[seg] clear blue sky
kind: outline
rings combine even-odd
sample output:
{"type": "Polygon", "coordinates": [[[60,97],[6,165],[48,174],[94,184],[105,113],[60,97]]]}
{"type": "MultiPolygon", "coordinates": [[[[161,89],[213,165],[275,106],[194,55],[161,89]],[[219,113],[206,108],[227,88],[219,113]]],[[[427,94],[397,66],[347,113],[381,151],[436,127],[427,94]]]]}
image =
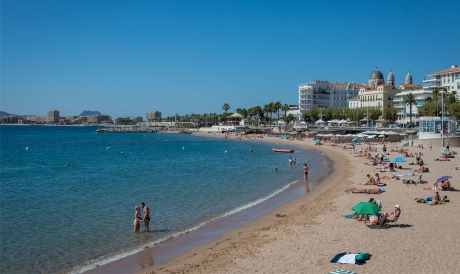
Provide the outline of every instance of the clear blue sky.
{"type": "Polygon", "coordinates": [[[377,65],[386,78],[391,68],[397,84],[403,82],[409,69],[415,82],[420,84],[426,74],[460,64],[460,0],[430,1],[313,1],[250,1],[196,1],[190,0],[138,1],[93,0],[87,1],[1,0],[1,95],[0,110],[21,115],[31,114],[45,115],[47,110],[58,109],[62,115],[77,115],[84,110],[96,110],[114,117],[138,115],[144,117],[148,110],[160,110],[163,115],[222,112],[222,104],[229,103],[231,113],[237,108],[248,108],[274,101],[290,104],[298,104],[298,85],[314,79],[343,82],[365,82],[377,65]]]}

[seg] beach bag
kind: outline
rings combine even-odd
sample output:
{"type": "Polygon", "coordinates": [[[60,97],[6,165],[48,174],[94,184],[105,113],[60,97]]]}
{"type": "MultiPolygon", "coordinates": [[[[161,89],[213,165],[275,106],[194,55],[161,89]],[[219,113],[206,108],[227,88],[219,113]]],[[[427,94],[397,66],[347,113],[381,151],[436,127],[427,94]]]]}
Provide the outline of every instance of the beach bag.
{"type": "Polygon", "coordinates": [[[371,255],[367,253],[361,253],[357,255],[356,254],[355,259],[356,261],[360,261],[363,262],[370,259],[371,257],[371,255]]]}

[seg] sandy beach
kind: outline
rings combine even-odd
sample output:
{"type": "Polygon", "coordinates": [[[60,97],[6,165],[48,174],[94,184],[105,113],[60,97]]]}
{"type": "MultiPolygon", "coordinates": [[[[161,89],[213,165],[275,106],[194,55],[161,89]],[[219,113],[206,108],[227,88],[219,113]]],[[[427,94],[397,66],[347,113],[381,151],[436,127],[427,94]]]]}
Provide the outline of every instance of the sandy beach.
{"type": "MultiPolygon", "coordinates": [[[[381,177],[412,173],[417,166],[408,164],[416,158],[406,158],[407,162],[401,163],[402,169],[398,169],[394,172],[380,172],[378,167],[368,165],[369,161],[363,157],[357,157],[351,150],[328,144],[315,147],[313,139],[290,141],[272,137],[256,140],[277,143],[287,143],[321,150],[328,156],[335,170],[323,183],[308,194],[279,207],[271,212],[244,226],[226,233],[218,240],[197,247],[165,263],[145,268],[137,273],[279,273],[327,273],[334,269],[344,269],[360,273],[457,273],[460,268],[460,237],[456,232],[459,225],[460,192],[439,191],[442,196],[446,194],[451,201],[449,204],[432,206],[414,202],[415,197],[425,198],[434,195],[435,191],[427,190],[442,175],[454,176],[450,180],[454,188],[460,188],[456,177],[458,162],[457,158],[453,158],[448,161],[433,161],[441,155],[441,141],[433,143],[433,151],[428,150],[428,142],[415,141],[413,147],[402,147],[411,153],[423,152],[422,158],[431,172],[423,174],[423,178],[428,184],[406,185],[400,180],[381,180],[388,185],[383,187],[358,185],[367,179],[365,175],[379,173],[381,177]],[[396,204],[400,205],[402,213],[398,225],[380,229],[372,229],[356,219],[348,219],[341,216],[353,213],[350,208],[362,201],[368,201],[371,197],[382,202],[382,212],[392,212],[396,204]],[[336,254],[343,252],[372,254],[372,258],[363,265],[329,263],[336,254]],[[355,189],[374,189],[381,188],[386,192],[379,194],[357,194],[351,192],[355,189]],[[424,144],[424,149],[416,149],[416,144],[424,144]]],[[[388,152],[387,157],[391,159],[403,156],[396,152],[388,152]]],[[[371,144],[371,148],[376,148],[378,153],[382,152],[382,144],[371,144]]],[[[365,150],[369,145],[362,144],[356,147],[365,150]]],[[[386,144],[388,151],[397,144],[386,144]]],[[[405,176],[400,178],[418,178],[418,172],[416,176],[405,176]]],[[[142,252],[135,256],[143,257],[148,256],[142,252]]]]}

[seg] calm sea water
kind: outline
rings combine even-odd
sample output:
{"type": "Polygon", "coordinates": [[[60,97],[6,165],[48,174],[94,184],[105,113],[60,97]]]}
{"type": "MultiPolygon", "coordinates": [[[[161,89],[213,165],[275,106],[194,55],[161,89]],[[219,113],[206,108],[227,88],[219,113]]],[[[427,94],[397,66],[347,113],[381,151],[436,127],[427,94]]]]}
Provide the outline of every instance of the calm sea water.
{"type": "Polygon", "coordinates": [[[272,153],[273,144],[229,140],[196,136],[157,133],[153,134],[108,134],[94,133],[95,127],[0,126],[1,164],[1,250],[0,273],[53,273],[80,272],[136,252],[172,237],[194,230],[208,222],[246,208],[275,194],[301,178],[303,163],[307,162],[312,170],[324,170],[321,153],[296,148],[295,154],[272,153]],[[142,200],[150,207],[151,215],[150,233],[133,232],[134,209],[142,200]],[[299,164],[295,166],[288,165],[289,156],[296,157],[299,164]],[[249,145],[255,150],[250,154],[249,145]],[[278,167],[278,174],[272,171],[278,167]]]}

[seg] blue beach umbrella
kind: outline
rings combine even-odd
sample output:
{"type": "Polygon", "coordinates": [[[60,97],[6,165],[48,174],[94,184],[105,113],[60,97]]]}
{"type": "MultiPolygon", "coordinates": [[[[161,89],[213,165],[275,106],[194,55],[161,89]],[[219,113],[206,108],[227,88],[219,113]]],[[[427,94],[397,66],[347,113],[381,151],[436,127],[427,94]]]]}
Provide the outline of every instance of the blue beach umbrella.
{"type": "Polygon", "coordinates": [[[444,175],[446,176],[440,176],[442,177],[438,178],[436,182],[441,182],[450,178],[452,178],[452,176],[444,175]]]}
{"type": "Polygon", "coordinates": [[[354,140],[353,138],[351,142],[356,142],[360,139],[358,138],[354,138],[354,140]]]}
{"type": "Polygon", "coordinates": [[[405,159],[400,157],[397,157],[393,159],[392,162],[396,163],[405,162],[407,161],[405,159]]]}
{"type": "Polygon", "coordinates": [[[322,140],[318,139],[314,141],[317,143],[322,142],[320,141],[322,140]]]}

